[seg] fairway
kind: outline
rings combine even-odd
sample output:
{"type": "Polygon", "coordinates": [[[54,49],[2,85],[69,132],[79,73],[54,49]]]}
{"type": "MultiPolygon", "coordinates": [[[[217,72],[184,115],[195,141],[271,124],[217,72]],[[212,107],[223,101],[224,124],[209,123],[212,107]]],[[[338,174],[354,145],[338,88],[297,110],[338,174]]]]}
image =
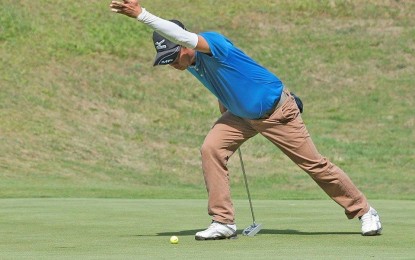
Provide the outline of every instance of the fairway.
{"type": "MultiPolygon", "coordinates": [[[[194,241],[194,233],[209,225],[209,219],[206,215],[206,200],[139,200],[117,199],[1,199],[0,204],[1,213],[0,220],[0,259],[90,259],[94,258],[119,259],[287,259],[382,259],[386,258],[403,259],[413,259],[415,256],[413,228],[415,224],[415,201],[373,201],[373,205],[379,210],[384,224],[384,234],[376,237],[364,237],[360,235],[360,223],[356,220],[348,221],[344,216],[340,207],[330,200],[304,201],[289,200],[279,201],[253,201],[258,221],[264,225],[261,231],[256,237],[246,237],[239,235],[237,239],[220,241],[194,241]],[[171,235],[179,236],[179,244],[173,245],[168,242],[171,235]]],[[[247,226],[251,224],[248,202],[244,200],[237,200],[235,204],[237,214],[238,234],[247,226]]]]}

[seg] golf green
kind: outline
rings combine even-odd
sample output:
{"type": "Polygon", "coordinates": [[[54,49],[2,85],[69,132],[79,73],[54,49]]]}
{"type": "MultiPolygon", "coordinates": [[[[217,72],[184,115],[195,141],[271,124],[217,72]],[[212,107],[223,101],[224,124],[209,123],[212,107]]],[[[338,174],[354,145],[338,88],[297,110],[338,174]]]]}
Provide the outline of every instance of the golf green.
{"type": "MultiPolygon", "coordinates": [[[[194,241],[194,233],[209,226],[210,220],[206,213],[206,200],[139,200],[117,199],[0,199],[0,259],[103,259],[259,259],[369,259],[376,258],[415,259],[415,239],[413,231],[415,224],[415,201],[372,201],[372,205],[379,211],[384,227],[383,235],[374,237],[364,237],[360,235],[360,224],[358,220],[347,220],[340,207],[330,200],[312,200],[252,201],[257,222],[263,224],[262,230],[254,237],[246,237],[239,234],[237,239],[217,241],[194,241]],[[172,235],[178,236],[179,244],[170,244],[169,240],[172,235]]],[[[248,200],[237,200],[235,204],[237,218],[238,234],[252,223],[248,200]]]]}

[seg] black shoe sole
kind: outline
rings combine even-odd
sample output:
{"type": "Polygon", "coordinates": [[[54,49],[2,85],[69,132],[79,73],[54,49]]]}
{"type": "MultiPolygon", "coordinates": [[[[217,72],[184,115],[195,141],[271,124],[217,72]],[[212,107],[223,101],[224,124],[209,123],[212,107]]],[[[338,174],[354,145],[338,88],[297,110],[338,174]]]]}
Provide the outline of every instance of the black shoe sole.
{"type": "Polygon", "coordinates": [[[381,235],[381,233],[382,229],[377,230],[368,232],[367,232],[361,235],[364,236],[374,236],[381,235]]]}
{"type": "Polygon", "coordinates": [[[226,237],[222,236],[211,238],[207,238],[203,237],[195,236],[195,240],[199,241],[212,240],[217,240],[232,239],[237,239],[237,234],[231,236],[230,237],[226,237]]]}

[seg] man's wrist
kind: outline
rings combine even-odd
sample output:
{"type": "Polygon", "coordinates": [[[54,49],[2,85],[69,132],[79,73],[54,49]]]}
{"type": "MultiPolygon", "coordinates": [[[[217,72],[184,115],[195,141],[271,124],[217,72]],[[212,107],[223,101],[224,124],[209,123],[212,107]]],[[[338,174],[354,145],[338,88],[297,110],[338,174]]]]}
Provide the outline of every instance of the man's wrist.
{"type": "Polygon", "coordinates": [[[145,8],[143,8],[142,6],[141,11],[136,18],[138,21],[144,21],[147,14],[148,13],[145,8]]]}

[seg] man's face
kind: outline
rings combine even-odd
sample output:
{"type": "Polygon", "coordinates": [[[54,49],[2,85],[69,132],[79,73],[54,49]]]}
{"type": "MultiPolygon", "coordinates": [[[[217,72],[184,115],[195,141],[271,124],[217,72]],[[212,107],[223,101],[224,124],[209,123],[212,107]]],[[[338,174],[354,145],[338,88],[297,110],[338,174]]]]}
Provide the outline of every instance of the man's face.
{"type": "Polygon", "coordinates": [[[182,47],[180,51],[175,60],[172,63],[168,64],[178,70],[185,70],[192,64],[193,60],[194,51],[193,50],[182,47]]]}

